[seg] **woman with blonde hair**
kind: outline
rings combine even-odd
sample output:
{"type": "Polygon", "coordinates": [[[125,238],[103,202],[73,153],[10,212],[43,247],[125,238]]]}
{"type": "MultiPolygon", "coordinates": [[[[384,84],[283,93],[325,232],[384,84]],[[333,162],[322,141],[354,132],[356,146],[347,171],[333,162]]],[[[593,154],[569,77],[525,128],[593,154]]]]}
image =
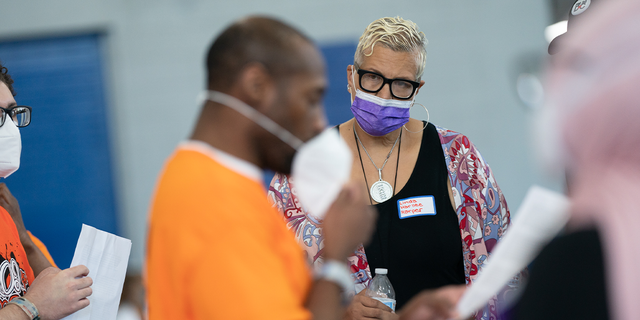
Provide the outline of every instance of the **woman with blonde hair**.
{"type": "MultiPolygon", "coordinates": [[[[510,224],[510,216],[505,199],[488,165],[468,138],[460,133],[436,126],[431,123],[410,118],[410,108],[416,106],[416,96],[425,82],[421,79],[426,61],[426,37],[411,20],[386,17],[372,22],[360,38],[352,65],[347,67],[347,89],[351,95],[351,111],[355,117],[335,127],[355,155],[350,180],[359,182],[368,196],[366,202],[378,209],[379,217],[371,243],[356,249],[349,262],[357,294],[348,309],[349,318],[371,317],[387,319],[396,317],[389,308],[363,294],[372,277],[371,268],[388,268],[389,277],[395,289],[398,309],[421,290],[456,284],[471,284],[489,257],[492,249],[510,224]]],[[[321,221],[301,207],[293,190],[296,182],[284,175],[276,174],[269,189],[269,197],[283,214],[314,267],[319,268],[322,264],[323,235],[321,221]]],[[[495,298],[477,317],[496,317],[498,312],[495,298]]]]}

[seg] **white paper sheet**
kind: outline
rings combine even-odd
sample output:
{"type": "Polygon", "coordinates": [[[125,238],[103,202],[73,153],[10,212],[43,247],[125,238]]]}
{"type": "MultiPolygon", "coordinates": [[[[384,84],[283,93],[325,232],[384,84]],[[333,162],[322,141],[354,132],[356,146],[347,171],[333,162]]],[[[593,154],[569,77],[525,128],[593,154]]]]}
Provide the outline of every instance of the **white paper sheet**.
{"type": "Polygon", "coordinates": [[[131,248],[131,241],[83,224],[82,229],[72,261],[71,266],[84,265],[89,268],[89,276],[93,279],[92,294],[89,298],[90,302],[89,306],[71,315],[64,318],[64,320],[85,320],[94,319],[109,320],[116,319],[119,304],[122,291],[131,248]]]}
{"type": "Polygon", "coordinates": [[[509,229],[493,251],[491,257],[474,283],[465,293],[457,305],[457,309],[461,319],[465,319],[481,308],[508,283],[510,279],[523,269],[536,257],[539,252],[565,225],[569,217],[569,200],[563,195],[534,185],[530,188],[509,229]]]}

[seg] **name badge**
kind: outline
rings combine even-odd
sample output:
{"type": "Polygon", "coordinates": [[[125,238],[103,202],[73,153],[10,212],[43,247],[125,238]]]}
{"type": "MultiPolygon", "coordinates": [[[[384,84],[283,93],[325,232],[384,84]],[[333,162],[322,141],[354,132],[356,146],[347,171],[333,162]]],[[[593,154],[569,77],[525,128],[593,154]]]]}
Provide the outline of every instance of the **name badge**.
{"type": "Polygon", "coordinates": [[[420,197],[415,197],[403,199],[397,201],[398,205],[398,213],[400,219],[404,219],[418,216],[431,215],[436,215],[435,201],[433,196],[418,196],[420,197]]]}

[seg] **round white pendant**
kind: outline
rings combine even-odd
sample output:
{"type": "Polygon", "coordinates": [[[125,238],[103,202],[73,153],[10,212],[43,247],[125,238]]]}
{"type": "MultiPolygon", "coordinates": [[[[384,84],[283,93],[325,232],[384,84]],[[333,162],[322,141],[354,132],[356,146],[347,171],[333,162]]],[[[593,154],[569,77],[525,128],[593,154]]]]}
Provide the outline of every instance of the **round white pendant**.
{"type": "Polygon", "coordinates": [[[391,185],[387,182],[383,180],[380,180],[372,184],[370,191],[371,198],[375,201],[379,203],[385,202],[393,196],[393,189],[391,185]]]}

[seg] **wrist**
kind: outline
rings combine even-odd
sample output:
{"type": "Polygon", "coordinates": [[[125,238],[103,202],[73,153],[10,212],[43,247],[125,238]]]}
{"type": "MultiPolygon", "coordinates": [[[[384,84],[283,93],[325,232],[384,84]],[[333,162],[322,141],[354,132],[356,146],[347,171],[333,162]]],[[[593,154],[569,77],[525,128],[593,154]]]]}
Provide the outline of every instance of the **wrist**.
{"type": "Polygon", "coordinates": [[[1,309],[0,310],[2,311],[0,314],[3,314],[0,318],[5,319],[26,320],[30,320],[24,311],[22,311],[20,307],[13,304],[7,304],[6,306],[1,309]]]}
{"type": "Polygon", "coordinates": [[[348,267],[346,263],[338,260],[326,259],[320,268],[316,270],[315,275],[315,280],[323,280],[335,283],[340,287],[343,292],[350,292],[354,290],[354,282],[352,278],[348,267]]]}
{"type": "Polygon", "coordinates": [[[20,317],[21,319],[36,320],[40,320],[39,312],[36,306],[30,301],[23,297],[15,298],[8,303],[8,305],[12,305],[20,309],[20,313],[24,315],[20,317]]]}

